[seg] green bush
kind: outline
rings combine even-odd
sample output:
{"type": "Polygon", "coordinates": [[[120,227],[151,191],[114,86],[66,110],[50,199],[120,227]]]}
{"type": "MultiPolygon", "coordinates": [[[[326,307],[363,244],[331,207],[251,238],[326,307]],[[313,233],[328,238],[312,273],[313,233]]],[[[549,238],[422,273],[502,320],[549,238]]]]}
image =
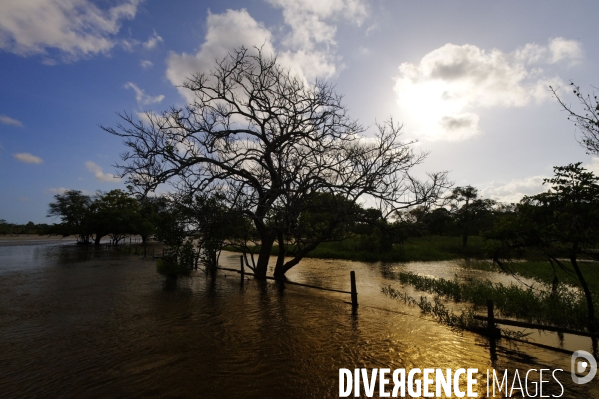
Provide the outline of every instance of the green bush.
{"type": "Polygon", "coordinates": [[[189,241],[176,250],[165,253],[164,258],[157,260],[157,272],[160,274],[170,278],[184,277],[189,276],[195,265],[195,254],[192,243],[189,241]]]}

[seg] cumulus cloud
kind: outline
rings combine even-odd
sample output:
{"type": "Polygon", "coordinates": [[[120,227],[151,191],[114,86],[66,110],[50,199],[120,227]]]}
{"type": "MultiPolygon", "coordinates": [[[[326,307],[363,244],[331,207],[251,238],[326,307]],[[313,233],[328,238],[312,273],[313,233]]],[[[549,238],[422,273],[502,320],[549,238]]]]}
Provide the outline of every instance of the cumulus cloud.
{"type": "MultiPolygon", "coordinates": [[[[204,42],[196,54],[181,54],[171,53],[167,60],[167,67],[166,76],[173,85],[180,86],[192,75],[199,72],[207,72],[213,67],[215,60],[223,59],[231,50],[244,46],[250,50],[254,46],[262,47],[262,51],[266,54],[274,54],[274,48],[272,42],[272,34],[263,24],[255,21],[245,9],[239,10],[229,10],[221,14],[208,13],[207,22],[207,31],[204,42]]],[[[186,90],[179,87],[179,92],[190,102],[194,95],[186,90]]]]}
{"type": "Polygon", "coordinates": [[[29,153],[17,153],[12,156],[18,160],[25,163],[38,164],[39,164],[43,163],[43,159],[37,156],[33,155],[29,153]]]}
{"type": "Polygon", "coordinates": [[[141,60],[140,62],[140,66],[144,69],[148,69],[152,67],[153,65],[153,63],[151,61],[147,60],[141,60]]]}
{"type": "Polygon", "coordinates": [[[131,82],[128,82],[123,86],[128,89],[133,89],[136,95],[136,100],[138,104],[142,105],[146,105],[156,103],[160,103],[164,99],[164,95],[159,95],[153,97],[145,94],[144,90],[140,89],[138,86],[131,82]]]}
{"type": "Polygon", "coordinates": [[[120,181],[120,178],[112,174],[103,172],[101,167],[95,163],[91,161],[86,161],[85,165],[88,170],[93,173],[97,181],[104,182],[116,182],[120,181]]]}
{"type": "Polygon", "coordinates": [[[267,0],[271,5],[282,9],[285,22],[290,28],[290,32],[284,39],[284,44],[291,48],[297,48],[308,49],[314,47],[316,43],[335,44],[336,26],[329,22],[332,18],[343,17],[360,26],[367,14],[365,3],[359,0],[309,0],[300,2],[293,0],[267,0]]]}
{"type": "Polygon", "coordinates": [[[551,55],[550,63],[556,63],[564,60],[566,61],[575,63],[581,60],[584,56],[581,43],[574,40],[568,40],[560,37],[550,40],[549,47],[551,55]]]}
{"type": "Polygon", "coordinates": [[[403,119],[410,128],[423,138],[433,140],[461,140],[469,138],[481,132],[479,125],[479,116],[474,112],[478,108],[509,107],[521,107],[534,103],[538,103],[550,97],[548,85],[559,86],[562,81],[557,77],[548,77],[541,67],[559,62],[574,62],[582,57],[581,43],[561,38],[556,38],[549,41],[548,45],[528,44],[511,53],[506,53],[496,49],[488,51],[470,44],[463,45],[447,44],[425,55],[418,64],[404,62],[400,65],[394,88],[403,119]]]}
{"type": "Polygon", "coordinates": [[[151,49],[155,48],[158,44],[163,42],[163,38],[160,36],[154,31],[152,35],[149,37],[147,41],[143,43],[143,47],[147,49],[151,49]]]}
{"type": "MultiPolygon", "coordinates": [[[[514,179],[508,182],[493,182],[481,190],[481,196],[485,198],[489,198],[506,203],[517,203],[525,196],[535,195],[549,190],[550,184],[543,184],[544,179],[549,179],[553,176],[541,175],[537,175],[520,179],[514,179]]],[[[599,177],[599,157],[593,157],[591,161],[582,165],[587,171],[592,172],[599,177]]]]}
{"type": "Polygon", "coordinates": [[[543,185],[543,180],[550,176],[539,175],[521,179],[514,179],[509,182],[493,182],[488,186],[481,190],[481,197],[488,198],[507,203],[518,203],[525,195],[534,195],[542,192],[547,191],[547,187],[543,185]]]}
{"type": "Polygon", "coordinates": [[[599,158],[597,157],[593,157],[590,163],[585,164],[581,165],[590,172],[594,173],[597,176],[599,176],[599,158]]]}
{"type": "MultiPolygon", "coordinates": [[[[166,76],[173,85],[181,86],[190,75],[200,72],[207,72],[213,67],[215,60],[223,59],[233,50],[243,46],[253,51],[254,46],[261,48],[265,55],[277,53],[279,62],[306,81],[311,81],[318,77],[327,78],[337,74],[339,57],[335,53],[335,40],[336,28],[335,21],[342,19],[360,25],[368,13],[363,0],[311,0],[302,2],[282,0],[268,0],[271,5],[282,10],[285,23],[282,39],[275,38],[272,32],[262,23],[255,20],[245,9],[237,10],[229,9],[220,14],[208,13],[206,37],[196,54],[183,54],[171,53],[167,60],[166,76]]],[[[193,98],[192,94],[183,88],[178,90],[189,102],[193,98]]]]}
{"type": "Polygon", "coordinates": [[[5,115],[0,115],[0,123],[8,125],[16,126],[17,127],[21,127],[23,126],[22,122],[16,119],[14,119],[5,115]]]}
{"type": "Polygon", "coordinates": [[[89,0],[8,0],[1,3],[0,10],[0,48],[4,50],[23,56],[28,56],[36,54],[46,54],[48,49],[57,50],[64,61],[72,61],[101,53],[106,53],[119,42],[114,37],[119,31],[123,20],[134,18],[137,11],[137,6],[143,0],[120,0],[117,5],[103,9],[89,0]]]}

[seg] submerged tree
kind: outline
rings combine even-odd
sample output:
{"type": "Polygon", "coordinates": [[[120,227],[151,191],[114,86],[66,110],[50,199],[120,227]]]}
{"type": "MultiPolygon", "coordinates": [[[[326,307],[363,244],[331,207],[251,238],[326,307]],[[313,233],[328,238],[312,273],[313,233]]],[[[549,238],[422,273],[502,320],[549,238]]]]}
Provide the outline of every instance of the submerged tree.
{"type": "Polygon", "coordinates": [[[92,229],[90,221],[90,207],[92,200],[88,195],[84,195],[81,191],[73,190],[68,190],[61,194],[54,195],[55,202],[49,203],[48,217],[60,217],[61,223],[58,230],[63,236],[74,235],[77,237],[77,242],[83,244],[89,244],[92,236],[92,229]]]}
{"type": "Polygon", "coordinates": [[[228,242],[235,239],[238,231],[243,226],[242,213],[238,210],[228,208],[222,197],[217,194],[205,195],[197,195],[193,198],[181,199],[178,204],[181,209],[188,233],[192,237],[196,252],[196,263],[198,259],[206,268],[207,273],[215,274],[221,252],[228,242]]]}
{"type": "MultiPolygon", "coordinates": [[[[260,49],[250,50],[241,48],[217,63],[211,73],[200,73],[190,77],[183,86],[194,94],[194,100],[182,109],[172,108],[160,115],[148,114],[146,123],[126,114],[120,115],[125,122],[116,128],[103,128],[108,132],[122,137],[130,151],[124,154],[120,173],[135,188],[145,194],[166,182],[172,184],[177,192],[186,196],[218,192],[229,209],[242,209],[254,225],[261,245],[255,272],[259,276],[265,276],[272,247],[275,242],[285,243],[317,195],[324,194],[336,199],[329,204],[334,207],[339,203],[355,204],[359,199],[370,198],[387,214],[402,208],[435,201],[447,184],[445,172],[432,174],[427,182],[419,181],[410,174],[412,167],[422,162],[427,154],[414,154],[411,143],[400,141],[400,127],[391,121],[378,126],[378,132],[370,139],[363,138],[364,129],[347,115],[347,109],[330,84],[320,81],[308,84],[279,65],[274,57],[267,56],[260,49]]],[[[284,272],[316,245],[311,245],[278,270],[284,272]]],[[[342,212],[353,212],[352,206],[333,209],[339,222],[348,219],[342,212]]]]}
{"type": "Polygon", "coordinates": [[[139,202],[122,190],[116,189],[105,193],[99,192],[90,207],[90,219],[95,235],[95,244],[99,246],[100,240],[103,236],[109,235],[112,243],[117,244],[127,236],[139,234],[142,227],[142,219],[139,202]]]}

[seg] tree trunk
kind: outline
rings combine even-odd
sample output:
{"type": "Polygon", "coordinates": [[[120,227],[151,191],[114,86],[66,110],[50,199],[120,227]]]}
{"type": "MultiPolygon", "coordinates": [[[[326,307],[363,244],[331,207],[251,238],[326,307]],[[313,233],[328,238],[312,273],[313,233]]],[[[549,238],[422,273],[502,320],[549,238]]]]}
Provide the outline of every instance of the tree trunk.
{"type": "Polygon", "coordinates": [[[278,239],[277,237],[278,245],[278,255],[276,264],[275,269],[275,275],[277,274],[277,270],[278,270],[283,267],[286,253],[286,247],[283,234],[282,233],[278,233],[278,239]]]}
{"type": "Polygon", "coordinates": [[[468,239],[468,234],[463,234],[462,237],[462,244],[463,248],[466,248],[468,239]]]}
{"type": "Polygon", "coordinates": [[[274,276],[280,278],[285,277],[285,273],[300,262],[303,257],[308,253],[316,248],[318,244],[312,243],[307,245],[298,252],[294,258],[279,267],[278,265],[274,272],[274,276]]]}
{"type": "Polygon", "coordinates": [[[591,294],[586,281],[577,263],[576,255],[575,251],[577,246],[575,244],[575,248],[573,252],[570,256],[570,260],[580,282],[584,292],[587,304],[588,312],[588,326],[589,332],[595,332],[596,330],[595,315],[593,302],[591,294]]]}
{"type": "Polygon", "coordinates": [[[257,278],[265,277],[267,273],[268,265],[271,254],[271,250],[274,243],[275,237],[270,231],[265,231],[261,236],[261,246],[256,266],[255,275],[257,278]]]}
{"type": "Polygon", "coordinates": [[[103,236],[98,234],[97,233],[94,239],[94,245],[98,246],[100,245],[100,241],[103,236]]]}

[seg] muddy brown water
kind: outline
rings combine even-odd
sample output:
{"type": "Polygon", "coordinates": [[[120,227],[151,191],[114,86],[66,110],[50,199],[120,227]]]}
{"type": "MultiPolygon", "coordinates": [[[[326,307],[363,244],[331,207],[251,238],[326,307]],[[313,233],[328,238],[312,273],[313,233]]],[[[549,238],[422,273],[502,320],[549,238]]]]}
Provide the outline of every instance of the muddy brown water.
{"type": "MultiPolygon", "coordinates": [[[[349,291],[349,271],[356,271],[360,307],[353,313],[348,295],[288,285],[283,289],[277,283],[246,280],[242,286],[238,273],[223,272],[212,280],[199,271],[190,278],[179,280],[176,287],[167,286],[157,273],[154,260],[111,249],[82,248],[48,240],[40,242],[0,242],[0,398],[333,398],[339,395],[339,368],[475,368],[479,369],[477,390],[481,398],[486,396],[486,370],[563,369],[557,375],[564,388],[563,398],[599,398],[598,378],[586,385],[573,385],[570,375],[570,356],[521,344],[499,343],[496,360],[492,362],[488,340],[473,333],[454,331],[420,315],[419,311],[382,294],[381,286],[402,287],[392,278],[394,271],[405,270],[443,277],[475,275],[501,280],[506,276],[460,268],[455,262],[396,264],[385,265],[333,260],[308,259],[289,272],[289,278],[294,281],[349,291]]],[[[590,350],[590,341],[566,335],[563,345],[570,350],[590,350]]],[[[238,267],[238,254],[222,253],[221,264],[228,267],[238,267]]],[[[531,337],[541,342],[557,342],[556,336],[533,331],[531,337]]],[[[560,394],[560,385],[547,383],[543,394],[560,394]]],[[[513,397],[522,397],[518,390],[513,397]]]]}

